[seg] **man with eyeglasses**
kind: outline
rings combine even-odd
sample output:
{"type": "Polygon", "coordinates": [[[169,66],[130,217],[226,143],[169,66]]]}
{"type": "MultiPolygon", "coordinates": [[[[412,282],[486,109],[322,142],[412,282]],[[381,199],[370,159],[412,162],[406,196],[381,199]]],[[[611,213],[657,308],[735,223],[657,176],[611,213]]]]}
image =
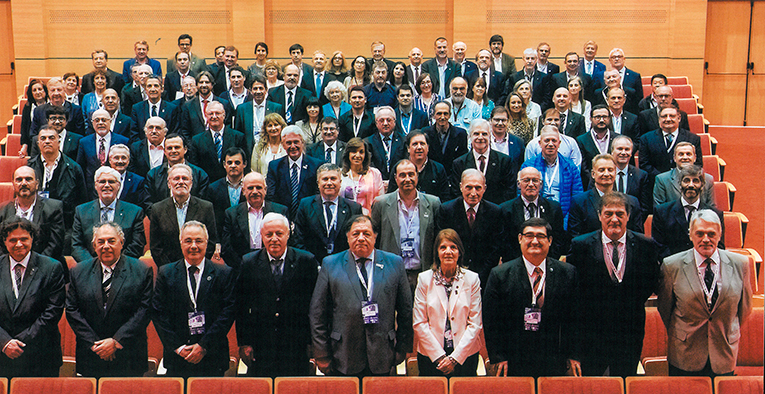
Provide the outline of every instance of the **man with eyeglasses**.
{"type": "Polygon", "coordinates": [[[483,301],[484,332],[491,370],[496,367],[496,376],[559,376],[567,374],[581,377],[581,367],[577,354],[579,315],[579,293],[576,268],[567,263],[548,257],[549,248],[553,240],[551,224],[541,218],[532,218],[523,223],[517,238],[521,248],[522,256],[492,269],[485,289],[483,301]]]}
{"type": "Polygon", "coordinates": [[[144,221],[144,213],[141,207],[118,199],[121,182],[121,174],[116,170],[105,166],[99,168],[95,174],[95,189],[98,196],[97,200],[79,205],[76,209],[72,237],[72,256],[78,263],[96,257],[96,252],[92,243],[94,225],[106,222],[114,222],[122,228],[124,235],[124,244],[123,253],[128,256],[138,258],[143,255],[145,243],[144,221]]]}
{"type": "Polygon", "coordinates": [[[108,162],[110,147],[117,144],[129,144],[129,139],[121,135],[113,133],[110,128],[111,124],[111,117],[106,110],[100,109],[94,112],[92,116],[92,122],[95,133],[84,137],[80,141],[76,161],[81,166],[88,188],[88,192],[92,195],[93,189],[90,183],[96,170],[102,166],[109,166],[108,162]]]}
{"type": "Polygon", "coordinates": [[[627,229],[634,206],[630,203],[627,195],[617,192],[611,192],[601,196],[598,209],[601,226],[597,230],[572,239],[571,253],[566,260],[577,268],[579,282],[579,289],[582,305],[577,318],[581,324],[578,339],[581,349],[582,374],[588,376],[629,376],[636,375],[642,349],[645,323],[645,301],[657,290],[660,278],[659,273],[660,262],[658,254],[659,248],[652,239],[627,229]]]}
{"type": "Polygon", "coordinates": [[[589,172],[592,170],[592,161],[594,157],[603,154],[608,154],[611,149],[612,142],[617,134],[612,131],[609,109],[605,105],[599,104],[594,107],[591,112],[591,128],[588,132],[577,137],[576,140],[583,157],[581,169],[582,175],[582,182],[584,189],[588,189],[592,184],[592,179],[589,172]]]}
{"type": "Polygon", "coordinates": [[[338,140],[339,132],[337,119],[330,117],[324,117],[320,123],[321,136],[322,141],[312,145],[307,149],[306,153],[310,156],[321,160],[325,163],[332,163],[338,165],[342,165],[342,158],[346,143],[338,140]]]}
{"type": "MultiPolygon", "coordinates": [[[[47,123],[47,127],[56,131],[59,135],[60,149],[67,157],[76,158],[80,140],[82,139],[82,135],[66,129],[67,124],[67,112],[65,108],[61,106],[52,106],[46,111],[47,123]]],[[[38,156],[40,152],[37,142],[37,136],[29,137],[32,142],[30,157],[38,156]]],[[[29,149],[25,149],[24,145],[21,146],[25,156],[29,149]]]]}
{"type": "Polygon", "coordinates": [[[525,142],[519,137],[511,133],[508,133],[507,129],[509,122],[509,114],[507,109],[502,106],[496,106],[492,111],[490,117],[490,123],[492,128],[491,143],[491,149],[509,156],[513,163],[522,163],[524,159],[524,150],[525,142]]]}

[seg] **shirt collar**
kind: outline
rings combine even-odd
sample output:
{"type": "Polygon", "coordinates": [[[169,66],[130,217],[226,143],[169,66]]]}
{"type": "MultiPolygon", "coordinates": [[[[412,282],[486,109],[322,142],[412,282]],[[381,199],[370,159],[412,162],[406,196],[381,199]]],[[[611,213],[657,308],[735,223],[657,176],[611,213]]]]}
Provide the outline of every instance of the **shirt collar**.
{"type": "Polygon", "coordinates": [[[175,207],[178,209],[184,209],[188,206],[191,196],[182,204],[179,205],[177,201],[174,196],[172,197],[175,207]]]}
{"type": "Polygon", "coordinates": [[[699,198],[693,203],[689,203],[682,195],[681,197],[681,202],[683,207],[692,206],[697,210],[699,209],[700,202],[700,198],[699,198]]]}
{"type": "MultiPolygon", "coordinates": [[[[534,271],[537,266],[533,265],[529,260],[527,260],[525,256],[522,256],[527,273],[529,277],[531,277],[534,271]]],[[[546,259],[544,259],[539,265],[538,267],[542,270],[543,273],[546,272],[546,259]]]]}
{"type": "MultiPolygon", "coordinates": [[[[468,203],[463,200],[463,203],[466,213],[468,209],[471,208],[468,204],[468,203]]],[[[472,207],[477,214],[480,204],[480,202],[473,207],[472,207]]]]}
{"type": "Polygon", "coordinates": [[[21,264],[24,268],[25,269],[27,268],[30,258],[31,254],[31,250],[21,261],[16,261],[9,255],[11,269],[13,269],[17,264],[21,264]]]}
{"type": "Polygon", "coordinates": [[[103,203],[103,201],[99,199],[99,206],[101,210],[108,207],[109,208],[113,211],[116,209],[116,205],[117,199],[115,199],[112,203],[107,206],[103,203]]]}
{"type": "Polygon", "coordinates": [[[530,201],[527,200],[525,196],[520,196],[522,197],[522,201],[526,207],[530,204],[533,203],[537,206],[535,207],[539,207],[539,197],[537,196],[534,200],[530,201]]]}
{"type": "Polygon", "coordinates": [[[293,164],[297,164],[297,165],[299,169],[302,168],[302,162],[303,156],[301,153],[301,156],[295,161],[288,157],[289,165],[289,169],[291,169],[292,168],[293,164]]]}
{"type": "MultiPolygon", "coordinates": [[[[606,232],[601,231],[601,240],[603,245],[609,244],[613,242],[605,233],[606,232]]],[[[618,240],[619,243],[627,245],[626,244],[626,237],[627,233],[625,230],[625,232],[618,240]]]]}
{"type": "MultiPolygon", "coordinates": [[[[694,247],[693,252],[694,250],[694,255],[695,261],[697,268],[700,268],[703,263],[707,258],[703,257],[694,247]]],[[[715,262],[718,266],[719,268],[720,260],[719,250],[715,248],[715,251],[709,258],[715,262]]]]}
{"type": "MultiPolygon", "coordinates": [[[[203,259],[196,267],[198,268],[198,271],[197,271],[200,275],[204,272],[205,260],[207,259],[203,259]]],[[[184,258],[184,262],[187,273],[188,271],[188,270],[192,265],[185,259],[184,258]]]]}
{"type": "Polygon", "coordinates": [[[288,247],[287,249],[286,247],[284,252],[278,259],[267,252],[269,260],[270,263],[273,264],[274,260],[281,260],[281,263],[279,264],[284,264],[285,258],[286,260],[286,253],[287,255],[288,247]]]}

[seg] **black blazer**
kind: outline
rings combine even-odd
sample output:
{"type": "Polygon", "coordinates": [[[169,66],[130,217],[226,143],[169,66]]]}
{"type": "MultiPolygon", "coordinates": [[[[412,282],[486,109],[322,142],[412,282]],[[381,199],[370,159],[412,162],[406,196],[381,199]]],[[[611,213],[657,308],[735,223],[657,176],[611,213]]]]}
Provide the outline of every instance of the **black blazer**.
{"type": "Polygon", "coordinates": [[[676,167],[674,160],[674,148],[680,142],[689,142],[695,146],[696,160],[695,164],[703,167],[703,157],[701,147],[700,137],[690,132],[686,129],[679,128],[677,136],[669,153],[666,147],[662,129],[657,129],[643,134],[640,139],[640,145],[639,158],[640,168],[646,171],[649,175],[652,178],[661,173],[676,167]]]}
{"type": "Polygon", "coordinates": [[[430,75],[433,86],[433,93],[440,93],[440,87],[443,86],[445,95],[442,99],[450,97],[450,93],[449,84],[453,78],[460,76],[460,68],[451,58],[447,58],[447,66],[444,75],[445,77],[443,81],[440,80],[440,75],[438,69],[438,63],[435,57],[426,61],[421,64],[421,73],[427,73],[430,75]]]}
{"type": "MultiPolygon", "coordinates": [[[[226,264],[238,270],[241,263],[242,256],[254,250],[250,248],[250,238],[248,213],[249,207],[247,203],[243,202],[236,206],[226,209],[224,213],[224,223],[222,237],[222,257],[226,264]]],[[[275,212],[283,215],[289,217],[288,209],[286,206],[268,201],[265,201],[263,205],[263,216],[270,212],[275,212]]]]}
{"type": "MultiPolygon", "coordinates": [[[[144,130],[145,124],[150,117],[150,105],[148,101],[144,100],[134,105],[131,112],[132,126],[133,127],[132,134],[138,137],[136,138],[138,139],[145,139],[145,134],[144,130]]],[[[176,132],[178,128],[178,124],[179,110],[174,103],[163,99],[159,105],[158,116],[162,118],[166,123],[168,134],[172,132],[176,132]]],[[[132,139],[130,140],[133,141],[137,139],[132,139]]]]}
{"type": "MultiPolygon", "coordinates": [[[[222,140],[222,146],[221,159],[218,161],[216,147],[211,132],[208,131],[195,135],[189,143],[189,148],[191,151],[190,160],[204,171],[208,176],[210,183],[226,177],[226,171],[224,167],[225,161],[225,153],[229,148],[238,147],[245,150],[246,146],[244,134],[227,126],[224,126],[222,140]]],[[[250,155],[245,153],[248,159],[250,155]]]]}
{"type": "MultiPolygon", "coordinates": [[[[94,177],[96,170],[102,166],[97,153],[98,147],[97,134],[91,134],[84,137],[80,140],[76,160],[82,169],[85,182],[89,195],[91,195],[95,192],[94,185],[94,177]]],[[[123,144],[127,145],[129,142],[128,138],[118,134],[111,133],[109,147],[119,144],[123,144]]],[[[108,151],[105,158],[108,164],[108,151]]]]}
{"type": "Polygon", "coordinates": [[[442,164],[446,170],[447,174],[451,174],[452,170],[452,164],[454,160],[468,152],[468,147],[467,143],[468,139],[467,133],[464,129],[449,124],[449,128],[447,134],[444,144],[441,143],[440,135],[435,126],[430,126],[422,129],[423,133],[427,134],[429,143],[429,159],[442,164]]]}
{"type": "Polygon", "coordinates": [[[293,219],[300,201],[303,198],[317,194],[318,190],[316,170],[324,162],[304,154],[302,156],[302,168],[300,169],[299,190],[297,197],[297,201],[293,201],[291,189],[289,162],[289,156],[285,156],[280,159],[271,161],[269,164],[267,176],[267,194],[266,199],[283,205],[290,209],[289,219],[293,219]]]}
{"type": "MultiPolygon", "coordinates": [[[[296,89],[295,97],[293,98],[294,104],[291,121],[286,123],[292,124],[307,117],[306,107],[308,103],[308,99],[312,96],[312,92],[299,86],[296,89]]],[[[287,121],[286,116],[287,107],[286,98],[286,87],[283,85],[269,89],[267,100],[280,104],[283,108],[283,112],[279,113],[285,118],[285,122],[287,121]]]]}
{"type": "MultiPolygon", "coordinates": [[[[641,99],[637,97],[637,93],[633,88],[626,86],[622,86],[625,96],[625,100],[623,110],[637,115],[640,111],[639,107],[639,103],[641,99]]],[[[598,105],[599,104],[608,105],[607,99],[608,87],[601,87],[594,91],[591,102],[592,106],[598,105]]],[[[642,86],[641,91],[642,93],[642,86]]]]}
{"type": "MultiPolygon", "coordinates": [[[[68,112],[66,130],[72,132],[82,135],[85,133],[85,123],[82,108],[67,101],[66,100],[63,104],[64,109],[68,112]]],[[[35,108],[29,132],[30,139],[31,138],[37,135],[40,129],[48,124],[47,120],[46,111],[53,106],[49,103],[46,103],[35,108]]]]}
{"type": "MultiPolygon", "coordinates": [[[[409,132],[414,130],[421,129],[420,130],[429,125],[428,115],[424,112],[415,108],[412,108],[410,114],[411,119],[411,123],[408,128],[409,132]]],[[[395,109],[396,121],[396,131],[406,136],[409,133],[404,133],[403,120],[401,111],[398,107],[395,109]]]]}
{"type": "MultiPolygon", "coordinates": [[[[316,143],[309,146],[306,151],[306,154],[317,159],[321,160],[325,163],[326,155],[326,147],[323,141],[320,141],[316,143]]],[[[342,157],[344,153],[346,143],[338,139],[336,146],[337,152],[334,152],[336,161],[332,163],[342,167],[342,157]]]]}
{"type": "MultiPolygon", "coordinates": [[[[33,222],[41,229],[34,240],[32,250],[42,255],[57,259],[62,258],[62,254],[65,234],[65,227],[63,217],[63,204],[57,200],[38,197],[33,210],[33,222]]],[[[0,207],[0,223],[4,222],[16,216],[15,203],[14,199],[0,207]]],[[[4,243],[0,247],[3,254],[8,253],[4,243]]]]}
{"type": "Polygon", "coordinates": [[[313,254],[320,263],[327,255],[346,251],[349,247],[346,235],[346,229],[351,217],[362,214],[361,205],[353,201],[340,197],[335,208],[337,218],[332,231],[328,235],[326,229],[327,227],[321,195],[301,199],[294,222],[295,226],[292,237],[295,247],[305,250],[313,254]],[[332,250],[328,251],[328,244],[333,244],[332,250]]]}
{"type": "MultiPolygon", "coordinates": [[[[226,69],[225,65],[217,68],[216,72],[213,73],[215,79],[215,83],[213,88],[213,92],[216,96],[220,96],[224,92],[227,90],[227,86],[226,69]]],[[[245,86],[249,86],[248,82],[250,78],[250,73],[246,67],[242,67],[244,71],[243,75],[245,82],[245,86]]]]}
{"type": "MultiPolygon", "coordinates": [[[[73,160],[65,155],[62,155],[58,166],[54,172],[52,179],[48,184],[45,190],[40,189],[40,191],[49,191],[49,198],[58,200],[63,203],[64,223],[66,229],[70,229],[73,223],[75,207],[87,201],[88,200],[82,167],[73,160]]],[[[40,155],[32,158],[28,160],[28,165],[34,169],[38,180],[44,179],[44,164],[40,155]]]]}
{"type": "Polygon", "coordinates": [[[469,269],[479,275],[483,287],[488,279],[491,269],[497,266],[501,257],[504,226],[501,210],[499,206],[488,201],[484,200],[479,205],[472,228],[469,226],[463,196],[442,204],[437,219],[437,229],[444,229],[449,228],[456,231],[462,241],[465,252],[461,262],[469,269]]]}
{"type": "Polygon", "coordinates": [[[132,172],[126,171],[124,178],[124,184],[122,187],[122,192],[118,198],[122,201],[136,205],[142,208],[147,208],[149,197],[146,185],[146,179],[132,172]]]}
{"type": "MultiPolygon", "coordinates": [[[[118,111],[114,127],[112,132],[128,138],[130,143],[146,137],[145,136],[143,129],[138,130],[139,134],[135,134],[136,129],[133,125],[133,120],[129,117],[118,111]]],[[[95,134],[92,124],[92,120],[85,119],[86,125],[85,135],[95,134]]]]}
{"type": "Polygon", "coordinates": [[[238,204],[247,201],[242,189],[240,193],[240,198],[236,204],[232,205],[229,197],[227,179],[224,177],[212,183],[208,186],[205,194],[204,199],[212,203],[216,221],[218,234],[223,234],[224,212],[229,208],[238,204]]]}
{"type": "MultiPolygon", "coordinates": [[[[79,147],[79,143],[83,136],[79,134],[73,132],[67,131],[65,139],[61,147],[61,151],[68,157],[76,159],[79,147]]],[[[40,153],[39,148],[37,142],[37,137],[36,135],[32,138],[32,142],[29,151],[30,152],[29,156],[32,157],[38,156],[40,153]]]]}
{"type": "MultiPolygon", "coordinates": [[[[165,100],[172,101],[176,100],[176,92],[182,92],[182,82],[180,78],[180,74],[178,70],[174,70],[167,73],[164,80],[164,89],[162,98],[165,100]]],[[[187,75],[196,78],[197,74],[193,70],[189,70],[187,75]]]]}
{"type": "Polygon", "coordinates": [[[66,318],[76,337],[76,372],[85,376],[92,377],[113,376],[141,376],[147,369],[147,336],[146,329],[150,319],[150,312],[153,289],[153,271],[151,267],[136,259],[123,255],[114,267],[110,295],[107,301],[103,299],[102,280],[103,275],[100,261],[96,258],[79,263],[72,269],[66,304],[66,318]],[[117,351],[115,360],[109,362],[103,360],[91,350],[94,342],[111,337],[122,345],[123,349],[117,351]]]}
{"type": "Polygon", "coordinates": [[[268,255],[264,249],[249,253],[243,258],[237,284],[237,341],[239,346],[251,346],[253,350],[253,362],[248,371],[248,376],[293,376],[306,375],[308,371],[308,358],[307,349],[311,342],[310,326],[308,316],[311,299],[318,275],[317,262],[312,254],[296,248],[288,247],[283,267],[281,285],[277,285],[272,273],[268,255]]]}
{"type": "MultiPolygon", "coordinates": [[[[517,165],[513,165],[509,156],[491,149],[490,148],[485,177],[486,179],[486,189],[483,199],[499,205],[516,197],[517,165]]],[[[453,197],[461,196],[459,186],[462,173],[465,169],[477,169],[475,158],[472,149],[453,161],[451,176],[450,180],[453,197]]]]}
{"type": "MultiPolygon", "coordinates": [[[[582,173],[582,183],[585,189],[592,185],[592,178],[591,174],[592,166],[592,159],[601,153],[593,140],[592,133],[588,130],[587,132],[575,138],[582,157],[581,171],[582,173]]],[[[611,152],[613,138],[614,138],[618,135],[610,130],[608,132],[609,136],[607,150],[604,154],[610,154],[611,152]]]]}
{"type": "Polygon", "coordinates": [[[578,320],[581,324],[579,337],[577,341],[581,347],[583,374],[590,375],[597,372],[588,368],[592,363],[617,349],[637,363],[640,357],[644,334],[645,320],[645,302],[657,288],[660,278],[660,265],[657,246],[653,240],[628,230],[626,241],[626,265],[622,282],[617,284],[612,281],[604,260],[601,236],[603,231],[599,230],[572,239],[572,253],[567,257],[567,261],[576,267],[579,274],[579,288],[582,306],[578,320]]]}
{"type": "MultiPolygon", "coordinates": [[[[694,248],[689,236],[689,225],[681,199],[677,199],[654,207],[652,224],[651,229],[651,236],[661,248],[660,258],[664,258],[677,253],[694,248]]],[[[713,207],[699,201],[699,209],[712,209],[718,216],[722,226],[721,237],[717,246],[720,249],[725,249],[724,240],[724,222],[723,213],[713,207]]]]}
{"type": "MultiPolygon", "coordinates": [[[[167,198],[153,205],[149,215],[150,221],[150,244],[151,254],[157,267],[179,260],[183,258],[179,240],[180,231],[177,218],[175,205],[173,198],[167,198]]],[[[215,250],[215,244],[219,241],[212,203],[190,195],[186,216],[186,222],[194,220],[201,222],[206,225],[209,237],[206,256],[210,258],[215,250]]]]}
{"type": "MultiPolygon", "coordinates": [[[[654,130],[660,129],[658,113],[658,108],[649,108],[638,113],[638,123],[641,134],[645,134],[654,130]]],[[[680,114],[681,118],[679,125],[679,129],[686,130],[690,130],[690,128],[687,117],[687,113],[681,110],[678,110],[680,114]]]]}
{"type": "Polygon", "coordinates": [[[558,376],[566,374],[566,359],[577,359],[575,345],[578,341],[579,297],[577,270],[569,264],[550,258],[546,259],[546,278],[544,284],[544,301],[539,331],[525,331],[524,326],[524,309],[532,306],[532,291],[527,270],[521,257],[494,268],[490,273],[483,298],[484,333],[489,357],[493,362],[508,361],[508,375],[519,376],[558,376]]]}
{"type": "MultiPolygon", "coordinates": [[[[150,170],[146,178],[146,186],[149,196],[149,208],[154,204],[167,198],[171,195],[170,191],[167,185],[168,163],[165,161],[162,165],[150,170]]],[[[207,173],[195,165],[188,162],[185,163],[192,169],[192,182],[191,195],[202,198],[206,195],[206,190],[209,184],[209,179],[207,173]]]]}
{"type": "MultiPolygon", "coordinates": [[[[188,142],[192,137],[205,131],[205,119],[202,110],[200,98],[198,96],[193,99],[184,103],[179,110],[180,112],[180,120],[178,123],[177,132],[184,136],[188,142]]],[[[234,110],[229,101],[213,95],[211,100],[219,102],[224,106],[226,113],[224,124],[231,125],[231,119],[234,114],[234,110]]]]}
{"type": "Polygon", "coordinates": [[[205,314],[204,334],[191,335],[188,324],[189,314],[195,311],[194,305],[191,300],[187,284],[189,276],[184,260],[182,259],[177,262],[160,267],[157,276],[155,294],[152,304],[153,310],[152,320],[163,345],[163,356],[164,364],[170,375],[222,376],[229,366],[229,344],[227,336],[235,319],[235,297],[234,293],[235,275],[230,267],[205,260],[204,269],[200,276],[196,298],[196,311],[205,314]],[[197,364],[191,364],[174,352],[181,346],[198,344],[206,350],[206,356],[197,364]]]}
{"type": "MultiPolygon", "coordinates": [[[[548,106],[552,106],[552,101],[555,90],[562,87],[567,89],[568,79],[566,70],[553,74],[547,74],[545,89],[546,93],[544,101],[548,106]]],[[[580,72],[578,76],[582,81],[582,86],[581,93],[586,100],[592,102],[594,95],[594,90],[592,78],[588,75],[586,73],[580,72]]]]}
{"type": "MultiPolygon", "coordinates": [[[[627,170],[626,194],[633,196],[639,201],[641,208],[643,218],[646,219],[648,215],[652,213],[653,207],[653,189],[647,172],[632,165],[628,165],[627,170]]],[[[618,173],[619,169],[617,167],[617,173],[615,182],[618,182],[618,173]]]]}
{"type": "MultiPolygon", "coordinates": [[[[571,206],[569,212],[567,230],[572,237],[602,229],[602,225],[598,216],[598,207],[601,198],[596,188],[583,192],[572,197],[571,206]]],[[[631,213],[627,225],[630,230],[640,233],[644,231],[643,225],[644,221],[640,204],[635,196],[627,195],[628,201],[631,207],[631,213]]]]}
{"type": "Polygon", "coordinates": [[[371,155],[371,165],[380,171],[383,180],[387,180],[391,178],[391,172],[396,163],[400,160],[408,157],[405,142],[405,137],[402,133],[398,132],[394,129],[391,136],[390,160],[386,164],[386,158],[385,149],[381,134],[377,132],[363,140],[368,144],[371,155]]]}
{"type": "MultiPolygon", "coordinates": [[[[495,106],[501,106],[500,99],[503,95],[505,88],[505,82],[502,73],[499,71],[491,71],[491,69],[486,71],[490,78],[489,85],[489,90],[485,95],[495,103],[495,106]]],[[[472,89],[476,82],[481,76],[482,72],[479,68],[468,72],[467,75],[463,76],[468,82],[470,93],[472,89]]]]}
{"type": "MultiPolygon", "coordinates": [[[[97,200],[80,205],[76,209],[74,224],[72,232],[72,256],[77,263],[97,257],[92,245],[93,233],[93,228],[101,222],[100,213],[100,200],[97,200]]],[[[122,228],[125,237],[122,251],[126,256],[138,258],[144,254],[145,234],[143,220],[145,216],[142,208],[130,203],[117,200],[115,205],[114,222],[122,228]]]]}
{"type": "MultiPolygon", "coordinates": [[[[521,226],[525,219],[525,207],[522,195],[500,205],[504,222],[505,248],[503,251],[503,261],[507,262],[520,257],[521,253],[520,245],[518,239],[518,235],[522,231],[521,226]]],[[[570,237],[564,229],[564,223],[562,211],[559,203],[553,200],[546,199],[540,196],[538,198],[539,208],[539,216],[547,221],[552,227],[552,243],[548,252],[548,256],[556,259],[567,253],[570,243],[570,237]]]]}
{"type": "Polygon", "coordinates": [[[120,96],[120,109],[122,113],[130,117],[132,113],[132,106],[144,100],[139,87],[134,87],[132,82],[125,85],[121,91],[120,96]]]}
{"type": "Polygon", "coordinates": [[[352,137],[366,138],[374,134],[376,130],[375,117],[372,111],[365,111],[361,119],[361,123],[359,127],[358,135],[354,135],[354,124],[353,111],[351,110],[339,116],[341,117],[338,120],[338,127],[339,131],[338,138],[339,141],[348,142],[352,137]]]}
{"type": "MultiPolygon", "coordinates": [[[[148,150],[148,146],[149,142],[145,139],[134,142],[130,145],[130,162],[128,170],[146,179],[148,173],[151,169],[150,158],[148,150]]],[[[167,163],[167,159],[163,156],[163,163],[167,163]]]]}
{"type": "MultiPolygon", "coordinates": [[[[548,74],[538,71],[535,67],[531,82],[532,84],[532,96],[531,101],[540,105],[545,104],[545,87],[544,82],[548,74]]],[[[525,79],[525,74],[523,68],[505,81],[503,92],[502,96],[500,100],[503,106],[507,98],[513,91],[514,84],[519,81],[525,79]]],[[[499,103],[495,103],[496,106],[499,103]]]]}
{"type": "MultiPolygon", "coordinates": [[[[108,68],[107,67],[106,71],[109,77],[110,83],[108,87],[113,89],[119,94],[122,90],[124,86],[124,80],[121,73],[116,72],[108,68]]],[[[93,78],[93,73],[88,73],[83,75],[81,79],[81,87],[80,91],[83,95],[94,91],[93,78]]]]}
{"type": "Polygon", "coordinates": [[[59,368],[62,364],[62,356],[58,324],[63,312],[66,295],[64,273],[60,263],[49,257],[43,256],[33,251],[23,277],[18,300],[14,296],[9,255],[0,256],[0,285],[2,296],[0,304],[0,344],[5,344],[12,339],[17,339],[26,344],[22,355],[13,360],[0,352],[0,375],[7,377],[17,377],[21,376],[38,377],[42,376],[57,377],[59,368]]]}
{"type": "MultiPolygon", "coordinates": [[[[444,166],[439,163],[432,160],[428,160],[422,170],[418,174],[417,189],[423,193],[439,197],[440,201],[448,201],[451,197],[451,191],[449,187],[449,180],[444,166]]],[[[397,190],[398,186],[394,179],[388,183],[387,194],[397,190]]]]}
{"type": "MultiPolygon", "coordinates": [[[[253,110],[254,110],[252,101],[248,101],[246,105],[241,105],[236,108],[233,128],[243,133],[245,137],[245,151],[249,157],[256,142],[253,132],[253,123],[254,119],[253,110]]],[[[263,104],[265,105],[265,115],[272,113],[276,113],[283,114],[284,111],[282,106],[276,103],[265,100],[263,104]]],[[[262,118],[259,122],[263,122],[262,118]]]]}
{"type": "MultiPolygon", "coordinates": [[[[564,134],[569,136],[575,138],[587,132],[586,125],[585,121],[583,116],[570,110],[567,113],[565,129],[563,131],[564,134]]],[[[538,122],[538,127],[540,131],[543,124],[543,122],[538,122]]],[[[544,118],[543,114],[540,118],[544,118]]]]}
{"type": "Polygon", "coordinates": [[[319,99],[321,104],[323,105],[329,102],[328,98],[324,95],[324,91],[329,82],[336,80],[335,76],[330,72],[325,70],[322,80],[322,83],[317,94],[313,72],[313,68],[310,73],[303,76],[300,87],[305,89],[311,92],[313,96],[319,99]]]}
{"type": "MultiPolygon", "coordinates": [[[[639,127],[638,116],[630,112],[623,110],[621,116],[622,126],[621,130],[621,134],[629,137],[632,139],[634,147],[633,148],[633,152],[639,150],[639,140],[642,132],[639,127]]],[[[613,129],[613,116],[611,122],[613,129]]]]}

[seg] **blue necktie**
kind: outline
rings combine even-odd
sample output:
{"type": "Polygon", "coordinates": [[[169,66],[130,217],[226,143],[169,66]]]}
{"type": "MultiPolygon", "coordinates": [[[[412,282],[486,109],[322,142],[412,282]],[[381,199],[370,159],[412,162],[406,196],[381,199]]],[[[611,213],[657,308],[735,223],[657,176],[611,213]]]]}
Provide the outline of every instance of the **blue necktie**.
{"type": "Polygon", "coordinates": [[[292,99],[293,92],[289,91],[286,93],[288,94],[287,101],[287,107],[285,115],[285,119],[288,124],[292,123],[293,100],[292,99]]]}
{"type": "Polygon", "coordinates": [[[331,163],[331,158],[332,148],[330,147],[326,149],[325,162],[327,163],[331,163]]]}
{"type": "Polygon", "coordinates": [[[217,132],[214,132],[214,142],[216,147],[217,157],[219,162],[221,159],[223,147],[222,144],[222,138],[221,133],[217,132]]]}
{"type": "Polygon", "coordinates": [[[291,170],[291,193],[292,197],[291,204],[291,212],[293,217],[298,208],[299,180],[298,167],[296,163],[293,163],[291,170]]]}
{"type": "Polygon", "coordinates": [[[316,76],[315,84],[316,92],[316,96],[318,99],[321,95],[322,78],[320,73],[317,73],[316,76]]]}

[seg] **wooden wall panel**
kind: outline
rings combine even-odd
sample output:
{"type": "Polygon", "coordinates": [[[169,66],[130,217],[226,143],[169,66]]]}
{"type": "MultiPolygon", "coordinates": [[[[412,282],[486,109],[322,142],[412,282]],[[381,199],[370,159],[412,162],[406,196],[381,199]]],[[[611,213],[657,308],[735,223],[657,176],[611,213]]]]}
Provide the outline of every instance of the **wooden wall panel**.
{"type": "MultiPolygon", "coordinates": [[[[14,72],[11,67],[11,63],[15,61],[14,56],[13,41],[12,18],[12,13],[10,1],[6,0],[0,0],[0,47],[4,48],[0,52],[0,120],[9,120],[12,114],[11,107],[16,103],[15,96],[15,79],[14,72]]],[[[0,137],[6,134],[4,126],[0,131],[0,137]]]]}
{"type": "Polygon", "coordinates": [[[754,65],[754,74],[750,76],[749,83],[749,94],[747,118],[747,124],[753,126],[765,126],[765,98],[765,51],[763,50],[765,47],[765,1],[759,1],[754,4],[752,19],[753,20],[751,49],[750,60],[754,65]]]}

